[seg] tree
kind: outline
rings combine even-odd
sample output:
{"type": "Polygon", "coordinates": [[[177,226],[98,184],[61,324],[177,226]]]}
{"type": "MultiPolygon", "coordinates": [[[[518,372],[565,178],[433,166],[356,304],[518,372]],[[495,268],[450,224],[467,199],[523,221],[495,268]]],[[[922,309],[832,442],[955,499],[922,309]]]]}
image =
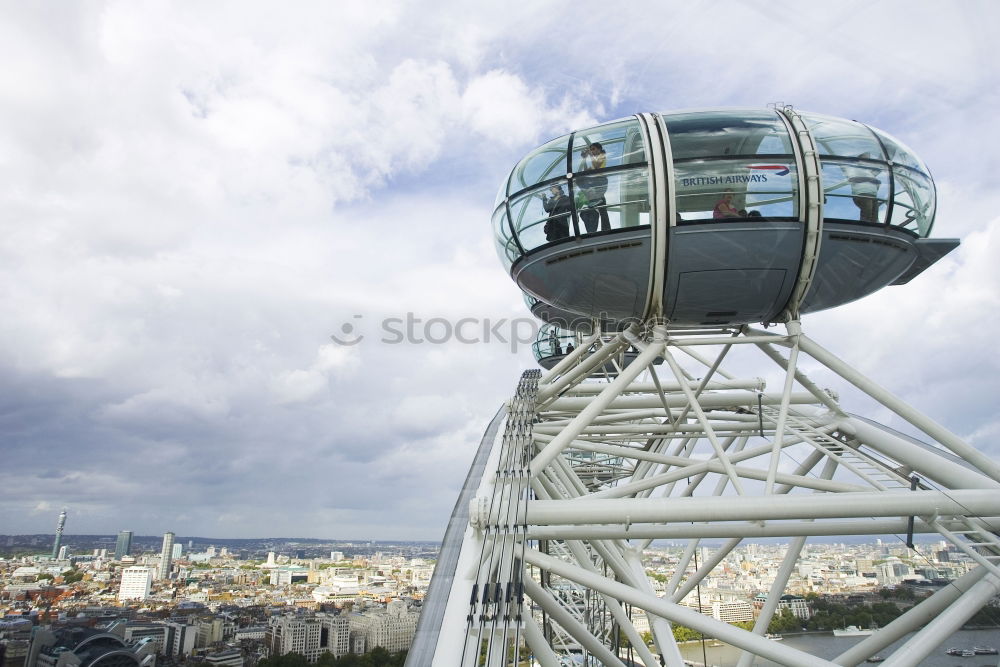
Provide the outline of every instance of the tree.
{"type": "Polygon", "coordinates": [[[801,622],[788,607],[780,609],[779,613],[773,616],[768,626],[768,632],[773,633],[778,633],[795,631],[801,628],[801,622]]]}
{"type": "Polygon", "coordinates": [[[286,654],[263,660],[258,664],[258,667],[309,667],[309,663],[303,655],[295,652],[291,652],[286,654]]]}
{"type": "Polygon", "coordinates": [[[702,639],[703,635],[699,632],[693,629],[675,623],[672,627],[673,634],[676,641],[690,641],[702,639]]]}
{"type": "Polygon", "coordinates": [[[316,667],[337,667],[338,663],[337,658],[332,655],[329,651],[324,651],[318,658],[316,663],[316,667]]]}
{"type": "Polygon", "coordinates": [[[78,570],[74,569],[65,570],[61,575],[65,584],[73,583],[81,581],[84,577],[84,573],[78,570]]]}
{"type": "Polygon", "coordinates": [[[392,656],[387,650],[380,646],[375,648],[370,652],[362,656],[361,661],[362,667],[392,667],[392,656]]]}

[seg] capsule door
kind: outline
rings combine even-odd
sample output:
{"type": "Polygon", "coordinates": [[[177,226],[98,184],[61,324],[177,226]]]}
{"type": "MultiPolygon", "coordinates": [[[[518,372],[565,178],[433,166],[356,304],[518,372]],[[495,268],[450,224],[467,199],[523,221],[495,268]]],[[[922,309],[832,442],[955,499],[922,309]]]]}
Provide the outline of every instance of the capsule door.
{"type": "Polygon", "coordinates": [[[766,321],[780,313],[791,295],[801,262],[804,228],[800,214],[800,176],[790,135],[783,119],[774,111],[731,110],[661,115],[669,141],[671,161],[667,172],[671,187],[666,270],[663,293],[664,315],[675,325],[716,325],[766,321]]]}

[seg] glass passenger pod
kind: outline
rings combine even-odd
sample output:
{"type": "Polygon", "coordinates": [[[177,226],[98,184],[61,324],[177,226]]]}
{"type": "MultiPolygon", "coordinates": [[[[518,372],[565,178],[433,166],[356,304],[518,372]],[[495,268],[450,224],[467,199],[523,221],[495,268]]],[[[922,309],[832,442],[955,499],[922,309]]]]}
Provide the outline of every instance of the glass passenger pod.
{"type": "Polygon", "coordinates": [[[521,289],[562,313],[619,321],[644,317],[654,270],[662,273],[662,312],[675,325],[717,325],[772,321],[785,313],[802,269],[807,219],[821,223],[814,210],[822,212],[821,244],[816,268],[798,312],[817,311],[857,299],[886,285],[904,283],[957,245],[957,241],[925,239],[934,221],[935,185],[923,163],[897,139],[859,123],[812,114],[800,114],[818,151],[818,174],[803,170],[802,148],[789,128],[794,117],[778,110],[742,110],[662,113],[667,146],[647,146],[641,118],[613,122],[555,139],[525,157],[509,176],[493,218],[498,254],[521,289]],[[653,219],[667,220],[666,258],[662,266],[651,266],[653,219]],[[823,201],[806,201],[805,178],[818,177],[823,201]],[[667,198],[653,201],[653,174],[666,179],[667,198]]]}
{"type": "MultiPolygon", "coordinates": [[[[567,330],[553,324],[544,324],[540,328],[532,347],[532,351],[537,362],[547,370],[551,369],[584,342],[585,332],[567,330]]],[[[608,360],[603,366],[594,369],[595,373],[610,377],[617,376],[619,370],[638,358],[639,350],[630,347],[608,360]]],[[[653,363],[658,365],[664,361],[658,356],[653,363]]]]}
{"type": "Polygon", "coordinates": [[[532,347],[533,354],[537,362],[548,371],[561,361],[581,343],[580,339],[576,333],[562,329],[554,325],[546,324],[541,326],[532,347]]]}

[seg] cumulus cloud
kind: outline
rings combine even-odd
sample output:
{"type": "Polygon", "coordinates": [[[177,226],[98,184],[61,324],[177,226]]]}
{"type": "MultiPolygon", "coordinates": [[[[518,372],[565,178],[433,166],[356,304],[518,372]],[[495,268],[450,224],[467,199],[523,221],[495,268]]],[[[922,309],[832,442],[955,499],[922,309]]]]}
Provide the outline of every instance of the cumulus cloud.
{"type": "Polygon", "coordinates": [[[987,396],[996,395],[989,331],[997,297],[995,194],[990,190],[998,88],[985,27],[998,11],[990,4],[967,4],[942,13],[936,3],[850,4],[789,12],[779,6],[722,5],[728,19],[768,48],[755,50],[705,37],[717,31],[718,17],[700,5],[644,7],[642,20],[617,8],[542,2],[513,12],[505,4],[418,6],[400,2],[341,2],[279,13],[264,4],[227,2],[186,7],[110,0],[81,6],[11,5],[0,10],[0,108],[0,372],[0,439],[5,445],[0,480],[8,531],[49,531],[62,504],[71,505],[70,531],[109,533],[121,529],[244,536],[290,532],[302,535],[438,538],[482,431],[531,358],[506,344],[383,342],[386,318],[509,319],[528,316],[518,293],[498,265],[489,235],[489,208],[500,181],[521,156],[544,141],[576,128],[645,110],[790,101],[803,108],[867,120],[900,136],[926,159],[939,183],[939,233],[964,237],[962,248],[911,284],[806,321],[808,332],[984,448],[996,430],[987,396]],[[907,35],[892,42],[860,38],[855,17],[861,11],[871,32],[907,35]],[[329,339],[349,322],[364,340],[349,348],[329,339]]]}

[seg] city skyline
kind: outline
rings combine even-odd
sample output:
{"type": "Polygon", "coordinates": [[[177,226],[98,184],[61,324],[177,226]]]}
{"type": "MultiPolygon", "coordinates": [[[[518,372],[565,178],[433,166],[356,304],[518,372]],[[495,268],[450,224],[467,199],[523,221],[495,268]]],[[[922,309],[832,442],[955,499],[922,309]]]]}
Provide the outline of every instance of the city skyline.
{"type": "MultiPolygon", "coordinates": [[[[67,10],[53,3],[0,9],[0,51],[11,65],[3,74],[0,249],[6,319],[0,330],[0,500],[3,534],[51,534],[60,507],[67,506],[71,533],[115,535],[119,531],[256,537],[278,533],[440,541],[482,431],[525,369],[535,366],[525,345],[381,343],[374,328],[387,318],[512,319],[530,316],[495,256],[490,233],[491,206],[502,178],[525,152],[566,131],[638,112],[714,106],[764,107],[775,102],[870,123],[895,135],[924,159],[937,182],[939,211],[932,236],[961,238],[962,246],[909,284],[803,320],[808,335],[993,458],[998,458],[1000,376],[991,335],[1000,305],[998,198],[992,183],[1000,142],[992,119],[1000,96],[989,31],[1000,10],[990,2],[768,4],[639,4],[627,12],[595,3],[547,3],[510,13],[508,5],[415,7],[404,3],[313,5],[278,15],[264,4],[240,3],[178,9],[109,1],[67,10]],[[763,48],[748,56],[746,39],[717,40],[720,13],[763,48]],[[348,324],[368,337],[353,347],[331,341],[348,324]]],[[[844,386],[835,386],[848,410],[878,418],[881,413],[844,386]]]]}
{"type": "MultiPolygon", "coordinates": [[[[257,546],[258,550],[275,548],[274,544],[285,544],[285,549],[304,547],[317,549],[327,545],[349,545],[362,548],[404,544],[440,546],[441,540],[374,539],[345,537],[263,536],[241,538],[232,538],[195,535],[174,535],[174,549],[181,546],[185,555],[198,548],[245,546],[257,546]]],[[[839,544],[850,546],[877,545],[882,546],[906,546],[906,535],[884,535],[830,536],[815,536],[809,543],[824,547],[839,544]]],[[[82,548],[87,551],[104,548],[117,560],[115,534],[68,534],[63,537],[71,542],[66,546],[73,546],[74,541],[87,543],[82,548]],[[97,547],[104,543],[108,547],[97,547]]],[[[129,545],[144,554],[162,554],[164,535],[129,534],[129,545]]],[[[52,534],[7,535],[0,533],[0,540],[13,541],[16,536],[37,542],[38,555],[48,552],[52,539],[52,534]]],[[[741,543],[765,547],[786,545],[788,538],[744,538],[741,543]]],[[[939,541],[940,537],[935,534],[914,534],[913,539],[915,544],[924,545],[939,541]]],[[[652,546],[656,548],[671,548],[683,546],[683,542],[665,539],[652,541],[652,546]]],[[[726,540],[706,538],[700,541],[706,547],[717,547],[724,544],[726,540]]],[[[86,553],[71,553],[76,556],[90,555],[86,553]]],[[[5,546],[0,542],[0,554],[5,546]]],[[[122,532],[132,531],[119,531],[119,540],[122,532]]]]}

